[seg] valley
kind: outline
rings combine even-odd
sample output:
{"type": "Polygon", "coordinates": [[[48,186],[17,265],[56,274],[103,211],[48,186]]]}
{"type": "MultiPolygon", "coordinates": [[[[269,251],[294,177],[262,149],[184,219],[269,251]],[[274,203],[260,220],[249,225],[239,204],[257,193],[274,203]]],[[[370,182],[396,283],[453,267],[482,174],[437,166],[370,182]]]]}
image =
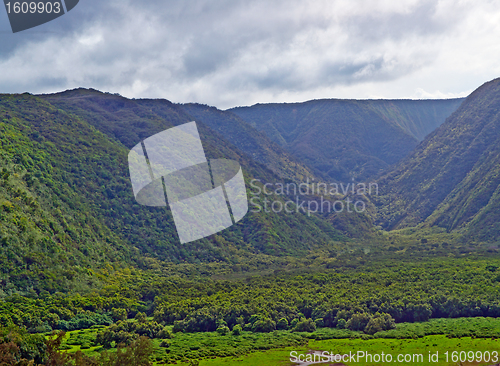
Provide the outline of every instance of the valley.
{"type": "MultiPolygon", "coordinates": [[[[132,99],[91,89],[76,89],[50,95],[2,94],[0,100],[0,325],[5,347],[0,350],[0,357],[14,355],[11,365],[23,365],[31,359],[35,365],[117,365],[141,359],[138,365],[163,364],[202,365],[249,364],[290,365],[289,352],[328,351],[338,352],[383,350],[396,353],[473,351],[498,351],[497,340],[500,336],[500,284],[498,169],[500,78],[484,84],[465,99],[425,101],[394,100],[386,101],[318,100],[302,103],[258,105],[224,110],[197,104],[176,104],[160,99],[132,99]],[[143,207],[136,202],[130,184],[127,156],[130,149],[148,136],[195,120],[207,159],[233,159],[242,166],[248,199],[260,206],[268,200],[280,208],[301,198],[310,210],[252,210],[234,226],[192,243],[180,244],[170,207],[143,207]],[[345,210],[311,211],[312,204],[341,202],[345,210]],[[363,203],[363,210],[356,210],[353,199],[363,203]]],[[[442,357],[436,365],[458,365],[442,357]]],[[[484,359],[473,359],[475,365],[491,365],[484,359]]]]}

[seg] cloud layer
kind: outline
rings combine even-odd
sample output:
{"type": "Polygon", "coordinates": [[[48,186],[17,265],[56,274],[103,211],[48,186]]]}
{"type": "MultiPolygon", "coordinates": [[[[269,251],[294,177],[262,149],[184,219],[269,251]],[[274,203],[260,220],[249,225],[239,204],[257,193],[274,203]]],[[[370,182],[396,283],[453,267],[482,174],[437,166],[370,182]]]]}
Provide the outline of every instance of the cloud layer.
{"type": "Polygon", "coordinates": [[[79,5],[65,16],[32,30],[11,34],[5,12],[0,11],[0,92],[54,92],[82,86],[118,93],[130,97],[146,97],[165,98],[175,102],[200,102],[224,108],[261,102],[289,102],[320,98],[434,98],[464,96],[481,84],[500,75],[500,10],[494,1],[383,1],[317,0],[313,2],[298,0],[168,0],[143,2],[136,0],[81,0],[79,5]]]}

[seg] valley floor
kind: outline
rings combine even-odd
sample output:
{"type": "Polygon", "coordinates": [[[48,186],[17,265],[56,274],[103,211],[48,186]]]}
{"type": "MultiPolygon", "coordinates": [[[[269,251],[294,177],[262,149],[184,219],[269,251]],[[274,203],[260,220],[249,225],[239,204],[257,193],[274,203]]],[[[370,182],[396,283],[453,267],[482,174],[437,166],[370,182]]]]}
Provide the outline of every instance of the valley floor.
{"type": "MultiPolygon", "coordinates": [[[[47,271],[41,285],[48,288],[4,294],[0,306],[0,329],[6,340],[15,328],[21,343],[40,344],[34,336],[44,334],[47,338],[52,332],[67,331],[60,350],[70,354],[80,351],[89,356],[100,356],[105,349],[115,353],[117,344],[132,344],[140,337],[151,338],[153,364],[216,365],[292,365],[290,352],[306,357],[309,351],[326,351],[338,354],[361,351],[376,355],[383,352],[394,356],[420,353],[424,358],[439,352],[438,361],[407,362],[403,364],[459,365],[473,360],[475,365],[495,364],[495,352],[500,351],[500,261],[497,245],[474,243],[461,244],[440,233],[390,232],[373,241],[342,243],[330,251],[316,252],[302,258],[265,256],[259,255],[233,263],[174,264],[148,259],[141,270],[122,263],[109,263],[100,269],[82,269],[74,278],[75,290],[69,294],[48,289],[55,283],[47,271]]],[[[382,363],[361,361],[353,363],[351,358],[345,365],[373,365],[382,363]]],[[[25,356],[43,358],[43,349],[31,352],[25,356]]]]}
{"type": "MultiPolygon", "coordinates": [[[[372,362],[366,361],[367,356],[362,356],[354,362],[348,361],[344,365],[352,366],[356,365],[363,366],[370,366],[387,364],[402,365],[420,365],[453,366],[460,365],[467,366],[471,365],[482,366],[492,365],[495,361],[491,355],[493,350],[500,350],[498,339],[476,339],[469,337],[454,339],[449,339],[445,336],[427,336],[419,339],[401,340],[386,339],[366,340],[338,340],[310,341],[306,347],[296,348],[292,347],[253,353],[246,356],[200,360],[199,366],[227,366],[232,365],[251,366],[260,365],[289,366],[293,365],[304,366],[312,364],[307,362],[301,363],[290,362],[302,354],[304,358],[314,350],[334,350],[335,354],[343,355],[352,352],[363,352],[374,357],[384,355],[387,360],[390,354],[393,362],[372,362]],[[460,352],[469,353],[471,350],[474,354],[474,358],[478,355],[483,361],[468,362],[468,356],[463,358],[465,362],[452,362],[452,357],[460,360],[460,352]],[[406,358],[413,361],[397,363],[398,356],[406,358]],[[438,354],[437,362],[429,361],[429,351],[432,356],[438,354]],[[489,351],[490,361],[484,361],[489,351]]],[[[322,366],[331,365],[331,359],[327,362],[313,364],[322,366]]],[[[178,365],[191,365],[188,363],[181,363],[178,365]]]]}
{"type": "MultiPolygon", "coordinates": [[[[327,328],[323,328],[311,333],[293,333],[289,331],[276,331],[269,334],[245,332],[237,336],[231,334],[221,335],[216,332],[200,333],[177,333],[168,341],[169,347],[161,347],[162,341],[157,339],[153,357],[155,365],[174,364],[190,366],[195,365],[205,366],[234,365],[249,366],[262,365],[285,366],[296,365],[303,366],[314,364],[306,361],[315,360],[317,365],[328,365],[332,363],[342,361],[337,355],[350,355],[342,359],[347,366],[355,365],[366,366],[387,364],[428,365],[444,366],[461,365],[491,365],[500,361],[500,318],[459,318],[457,319],[434,319],[427,322],[398,324],[394,330],[378,333],[372,337],[361,332],[341,331],[327,328]],[[323,358],[313,356],[314,351],[321,352],[323,358]],[[295,344],[291,346],[282,346],[290,343],[295,344]],[[318,360],[328,360],[321,364],[318,360]]],[[[88,347],[82,345],[95,339],[96,329],[88,329],[68,333],[62,348],[68,348],[68,352],[82,351],[90,355],[97,355],[101,347],[88,347]]]]}

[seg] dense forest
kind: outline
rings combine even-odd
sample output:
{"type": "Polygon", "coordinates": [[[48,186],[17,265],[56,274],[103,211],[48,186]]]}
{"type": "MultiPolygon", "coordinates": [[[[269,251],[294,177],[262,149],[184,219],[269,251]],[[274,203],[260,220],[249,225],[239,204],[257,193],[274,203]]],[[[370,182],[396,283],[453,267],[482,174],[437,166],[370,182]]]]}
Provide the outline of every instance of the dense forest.
{"type": "MultiPolygon", "coordinates": [[[[259,334],[274,333],[273,337],[286,337],[280,341],[291,345],[302,337],[340,338],[345,337],[381,337],[410,338],[423,331],[403,325],[437,318],[484,317],[496,318],[500,316],[500,259],[487,259],[480,255],[433,259],[415,262],[410,259],[378,261],[374,264],[367,264],[371,256],[355,253],[359,260],[358,265],[343,258],[338,258],[322,270],[312,271],[309,267],[287,271],[279,270],[267,275],[250,275],[235,282],[238,271],[226,275],[227,279],[196,275],[197,265],[176,276],[162,274],[160,269],[156,271],[109,267],[93,274],[107,283],[102,289],[86,295],[43,292],[29,296],[13,295],[4,298],[0,313],[0,319],[6,335],[14,329],[21,335],[16,339],[28,343],[29,354],[20,352],[20,356],[43,360],[52,357],[46,343],[57,338],[50,337],[45,341],[36,334],[87,329],[95,329],[90,337],[72,341],[87,348],[99,347],[104,351],[119,344],[135,347],[142,337],[161,340],[166,348],[177,333],[215,332],[220,335],[259,334]],[[333,329],[330,334],[323,329],[333,329]]],[[[499,331],[488,326],[484,328],[432,328],[421,334],[448,334],[453,337],[473,334],[476,338],[500,335],[499,331]]],[[[222,273],[221,269],[212,268],[213,273],[222,273]]],[[[59,332],[60,343],[65,335],[59,332]]]]}

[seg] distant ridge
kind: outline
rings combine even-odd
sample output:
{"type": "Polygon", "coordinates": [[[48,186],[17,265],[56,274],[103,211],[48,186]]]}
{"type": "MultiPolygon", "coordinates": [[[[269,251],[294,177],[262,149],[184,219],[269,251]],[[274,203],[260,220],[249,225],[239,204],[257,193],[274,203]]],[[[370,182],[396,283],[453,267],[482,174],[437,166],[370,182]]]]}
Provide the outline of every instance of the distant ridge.
{"type": "Polygon", "coordinates": [[[429,133],[439,126],[462,103],[463,99],[429,100],[354,100],[324,99],[298,103],[268,104],[259,104],[249,107],[239,107],[228,110],[237,115],[289,151],[313,169],[325,179],[344,181],[352,179],[361,180],[371,179],[389,166],[401,160],[429,133]]]}
{"type": "Polygon", "coordinates": [[[228,141],[255,160],[265,165],[279,176],[283,178],[298,182],[312,181],[316,178],[311,169],[304,164],[284,148],[275,142],[270,140],[264,133],[260,132],[242,119],[237,115],[228,111],[223,111],[216,108],[194,103],[180,105],[184,111],[195,119],[209,126],[210,128],[219,133],[228,141]]]}

